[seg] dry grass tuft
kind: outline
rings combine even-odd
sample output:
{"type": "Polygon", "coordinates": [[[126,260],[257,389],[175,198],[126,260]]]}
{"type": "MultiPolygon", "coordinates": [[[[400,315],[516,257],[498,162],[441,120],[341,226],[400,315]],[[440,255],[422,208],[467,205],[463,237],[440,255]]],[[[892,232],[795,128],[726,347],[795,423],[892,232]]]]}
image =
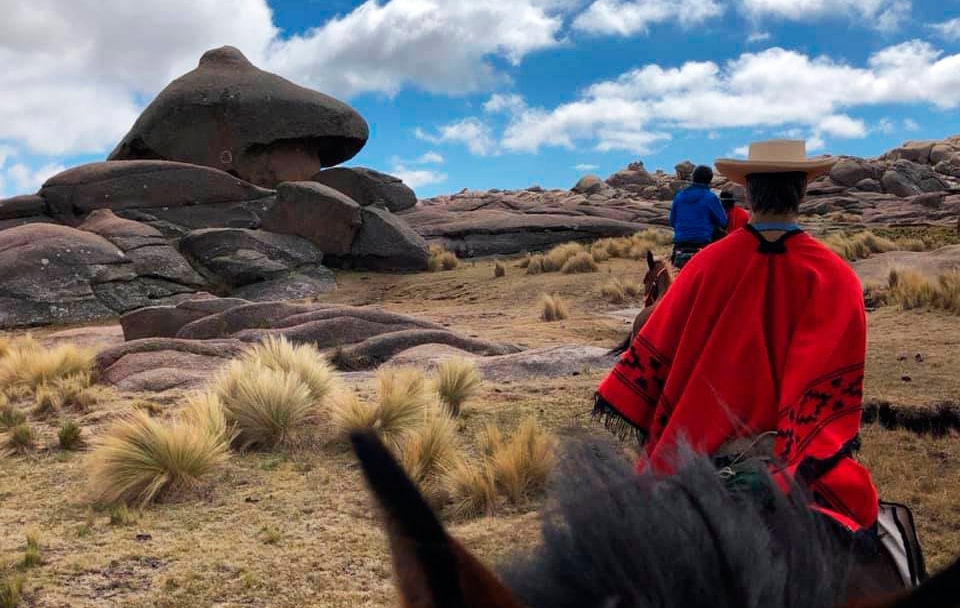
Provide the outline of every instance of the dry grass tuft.
{"type": "Polygon", "coordinates": [[[0,361],[0,390],[7,391],[11,390],[27,394],[34,394],[38,388],[73,376],[84,375],[89,378],[91,372],[94,353],[71,344],[62,344],[49,349],[43,349],[31,338],[24,338],[14,342],[12,346],[0,361]]]}
{"type": "Polygon", "coordinates": [[[890,240],[876,235],[870,231],[866,231],[851,235],[844,233],[833,233],[821,240],[824,244],[842,258],[851,261],[864,259],[875,253],[881,253],[897,250],[897,244],[890,240]]]}
{"type": "Polygon", "coordinates": [[[92,386],[92,380],[89,373],[80,373],[64,378],[56,383],[55,387],[59,395],[60,404],[63,409],[71,410],[76,412],[83,413],[90,411],[100,400],[100,394],[97,389],[92,386]]]}
{"type": "Polygon", "coordinates": [[[526,267],[526,273],[529,275],[537,275],[544,272],[544,257],[541,255],[537,255],[529,258],[526,267]]]}
{"type": "Polygon", "coordinates": [[[21,605],[23,589],[25,581],[25,577],[21,574],[14,572],[4,573],[0,570],[0,608],[17,608],[21,605]]]}
{"type": "Polygon", "coordinates": [[[43,561],[41,553],[40,538],[39,531],[32,530],[26,534],[26,543],[23,560],[20,565],[25,569],[27,569],[42,565],[43,561]]]}
{"type": "Polygon", "coordinates": [[[181,416],[166,423],[151,417],[143,411],[138,411],[116,422],[96,443],[89,460],[90,488],[95,501],[109,505],[126,504],[142,505],[198,487],[203,479],[215,473],[229,458],[230,437],[217,433],[210,425],[196,422],[207,418],[207,413],[193,411],[197,402],[191,402],[181,416]]]}
{"type": "Polygon", "coordinates": [[[536,422],[532,417],[522,422],[508,442],[504,444],[493,454],[492,461],[495,478],[498,486],[512,504],[520,504],[536,493],[543,489],[553,461],[553,440],[536,422]]]}
{"type": "Polygon", "coordinates": [[[459,266],[459,261],[455,254],[446,250],[442,247],[437,245],[431,245],[429,248],[430,254],[428,260],[428,271],[435,272],[441,270],[449,271],[455,269],[459,266]]]}
{"type": "Polygon", "coordinates": [[[269,336],[240,356],[239,360],[253,367],[291,373],[295,375],[306,384],[315,400],[322,401],[335,390],[337,382],[334,369],[323,355],[315,346],[308,344],[294,344],[282,336],[269,336]]]}
{"type": "Polygon", "coordinates": [[[496,261],[494,269],[494,278],[501,278],[506,276],[506,267],[501,261],[496,261]]]}
{"type": "Polygon", "coordinates": [[[368,430],[377,433],[385,443],[394,447],[399,446],[407,435],[415,431],[422,424],[427,413],[438,408],[437,398],[420,370],[410,367],[383,367],[377,371],[377,400],[373,403],[363,403],[354,394],[344,391],[335,401],[331,411],[333,427],[338,438],[345,439],[351,432],[368,430]]]}
{"type": "Polygon", "coordinates": [[[470,359],[459,357],[444,359],[438,364],[434,380],[434,385],[442,403],[450,414],[455,417],[459,415],[463,404],[475,394],[481,383],[481,378],[474,362],[470,359]]]}
{"type": "Polygon", "coordinates": [[[214,385],[214,392],[222,402],[228,423],[236,428],[235,445],[243,450],[251,448],[272,448],[283,445],[288,446],[299,444],[311,426],[318,422],[320,409],[307,384],[297,374],[250,365],[242,361],[233,361],[223,371],[214,385]]]}
{"type": "Polygon", "coordinates": [[[564,274],[585,273],[597,272],[599,268],[591,254],[586,252],[581,252],[567,259],[561,269],[564,274]]]}
{"type": "Polygon", "coordinates": [[[27,418],[25,414],[20,409],[6,401],[6,397],[0,394],[0,434],[10,429],[26,422],[27,418]]]}
{"type": "Polygon", "coordinates": [[[626,295],[624,286],[621,281],[615,278],[612,278],[602,286],[601,293],[610,303],[621,304],[626,301],[626,295]]]}
{"type": "Polygon", "coordinates": [[[601,244],[599,241],[593,244],[590,249],[590,254],[595,262],[599,263],[607,261],[611,258],[611,256],[606,246],[601,244]]]}
{"type": "Polygon", "coordinates": [[[635,281],[628,279],[624,279],[622,282],[624,292],[626,296],[633,298],[637,298],[643,295],[643,289],[640,284],[635,281]]]}
{"type": "Polygon", "coordinates": [[[4,433],[0,434],[0,457],[27,453],[35,448],[35,435],[31,426],[25,422],[9,427],[4,433]]]}
{"type": "Polygon", "coordinates": [[[85,443],[83,436],[82,429],[79,425],[72,421],[65,421],[61,426],[58,432],[58,443],[61,449],[65,451],[75,451],[81,449],[85,443]]]}
{"type": "Polygon", "coordinates": [[[938,309],[960,315],[960,270],[952,270],[940,275],[935,283],[918,272],[910,269],[892,268],[889,274],[885,302],[899,306],[900,310],[925,309],[938,309]]]}
{"type": "Polygon", "coordinates": [[[492,459],[494,454],[502,448],[504,441],[502,433],[497,425],[487,422],[481,430],[476,433],[475,441],[478,449],[483,459],[487,461],[492,459]]]}
{"type": "Polygon", "coordinates": [[[39,418],[48,418],[59,415],[62,410],[60,393],[53,388],[44,385],[37,388],[35,395],[32,411],[33,415],[39,418]]]}
{"type": "Polygon", "coordinates": [[[541,297],[541,319],[545,321],[550,322],[567,319],[569,315],[569,312],[566,303],[562,300],[558,294],[549,295],[544,293],[541,297]]]}
{"type": "Polygon", "coordinates": [[[399,461],[412,480],[416,482],[435,503],[442,492],[441,473],[451,468],[457,461],[459,451],[456,423],[444,413],[435,409],[421,418],[421,424],[414,430],[404,435],[398,447],[399,461]]]}
{"type": "Polygon", "coordinates": [[[542,268],[544,272],[556,272],[561,271],[569,260],[574,257],[583,254],[593,263],[592,255],[591,257],[582,244],[574,242],[570,242],[553,247],[543,258],[542,268]]]}
{"type": "Polygon", "coordinates": [[[453,517],[464,519],[493,514],[497,503],[497,488],[493,468],[485,465],[478,466],[459,461],[444,473],[444,480],[449,496],[449,510],[453,517]]]}

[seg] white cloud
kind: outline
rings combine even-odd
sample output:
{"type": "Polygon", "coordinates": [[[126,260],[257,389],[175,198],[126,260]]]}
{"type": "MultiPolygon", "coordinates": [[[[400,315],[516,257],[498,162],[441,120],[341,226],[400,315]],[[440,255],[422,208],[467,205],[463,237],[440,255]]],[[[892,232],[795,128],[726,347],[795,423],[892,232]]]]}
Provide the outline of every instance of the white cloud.
{"type": "Polygon", "coordinates": [[[889,118],[884,118],[879,121],[875,130],[885,135],[893,134],[896,130],[896,126],[893,120],[889,118]]]}
{"type": "Polygon", "coordinates": [[[465,145],[471,153],[477,156],[487,156],[496,153],[496,142],[489,126],[478,118],[470,117],[439,127],[437,135],[429,134],[418,127],[414,133],[418,138],[435,144],[446,143],[459,143],[465,145]]]}
{"type": "Polygon", "coordinates": [[[669,138],[672,130],[707,130],[729,128],[796,128],[799,136],[809,136],[815,144],[825,145],[824,136],[858,138],[868,135],[864,121],[848,116],[848,110],[872,105],[925,103],[945,110],[960,107],[960,55],[945,55],[926,42],[914,40],[880,50],[870,57],[865,67],[857,67],[825,57],[814,57],[776,47],[756,53],[746,53],[721,65],[711,62],[688,62],[679,67],[644,66],[588,87],[579,99],[550,109],[529,108],[513,118],[503,133],[502,147],[512,150],[534,151],[545,145],[573,148],[576,140],[595,140],[598,150],[621,149],[640,153],[669,138]]]}
{"type": "Polygon", "coordinates": [[[806,139],[806,149],[807,153],[821,150],[825,148],[826,142],[819,133],[813,133],[810,137],[806,139]]]}
{"type": "Polygon", "coordinates": [[[4,170],[4,164],[0,162],[0,193],[9,189],[11,195],[36,192],[47,179],[65,170],[63,165],[55,163],[49,163],[37,168],[32,168],[22,163],[14,164],[4,170]]]}
{"type": "Polygon", "coordinates": [[[594,171],[599,169],[599,165],[591,164],[581,163],[583,164],[578,164],[573,167],[576,171],[587,172],[594,171]]]}
{"type": "Polygon", "coordinates": [[[747,43],[757,43],[766,41],[771,39],[772,35],[768,32],[757,31],[750,34],[747,39],[747,43]]]}
{"type": "Polygon", "coordinates": [[[904,128],[908,131],[916,131],[920,129],[920,125],[914,120],[910,118],[908,118],[903,121],[904,128]]]}
{"type": "Polygon", "coordinates": [[[399,178],[408,186],[413,189],[424,186],[437,184],[445,182],[448,178],[447,174],[440,172],[424,169],[413,169],[409,168],[403,164],[393,164],[391,174],[399,178]]]}
{"type": "Polygon", "coordinates": [[[911,0],[739,0],[740,11],[756,19],[771,17],[777,19],[800,21],[809,21],[840,16],[862,23],[868,24],[878,30],[887,31],[896,29],[909,18],[912,7],[911,0]]]}
{"type": "Polygon", "coordinates": [[[502,94],[498,93],[491,96],[489,100],[483,106],[485,112],[494,114],[501,113],[516,114],[523,111],[527,108],[525,101],[521,95],[513,94],[502,94]]]}
{"type": "Polygon", "coordinates": [[[626,36],[647,32],[651,25],[675,21],[684,26],[695,25],[722,14],[724,10],[723,5],[716,0],[594,0],[586,11],[577,16],[573,23],[574,28],[588,33],[626,36]]]}
{"type": "Polygon", "coordinates": [[[960,16],[943,22],[928,24],[928,26],[934,30],[943,38],[949,41],[953,41],[960,40],[960,16]]]}
{"type": "Polygon", "coordinates": [[[438,153],[434,151],[428,151],[412,162],[418,164],[443,164],[445,161],[444,157],[438,153]]]}

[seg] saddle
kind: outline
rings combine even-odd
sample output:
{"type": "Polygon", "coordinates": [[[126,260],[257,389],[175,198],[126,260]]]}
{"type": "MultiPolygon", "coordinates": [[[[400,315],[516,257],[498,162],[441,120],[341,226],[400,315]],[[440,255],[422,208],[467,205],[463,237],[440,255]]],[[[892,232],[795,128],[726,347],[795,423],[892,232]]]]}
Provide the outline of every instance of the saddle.
{"type": "Polygon", "coordinates": [[[679,242],[674,244],[673,252],[671,262],[676,269],[680,269],[697,253],[702,249],[707,246],[707,243],[697,243],[679,242]]]}
{"type": "MultiPolygon", "coordinates": [[[[905,588],[915,587],[928,578],[925,561],[911,510],[905,505],[880,500],[876,533],[880,545],[895,565],[905,588]]],[[[752,438],[740,438],[728,441],[715,452],[712,457],[720,475],[731,491],[759,492],[769,487],[761,483],[759,462],[766,466],[774,461],[775,432],[768,432],[752,438]]]]}

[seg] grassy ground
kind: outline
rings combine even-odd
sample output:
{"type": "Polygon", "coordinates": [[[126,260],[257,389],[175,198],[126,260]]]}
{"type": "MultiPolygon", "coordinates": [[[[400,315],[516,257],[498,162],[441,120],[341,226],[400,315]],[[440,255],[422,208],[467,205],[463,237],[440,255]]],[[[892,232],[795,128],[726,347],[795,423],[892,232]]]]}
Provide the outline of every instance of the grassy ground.
{"type": "MultiPolygon", "coordinates": [[[[393,604],[391,569],[383,536],[350,456],[330,447],[315,447],[292,453],[250,454],[233,458],[219,481],[195,499],[152,507],[125,524],[111,524],[109,512],[91,511],[85,498],[84,455],[48,450],[0,462],[0,565],[22,559],[27,531],[40,531],[43,564],[27,572],[27,606],[130,606],[183,607],[192,606],[385,606],[393,604]]],[[[602,314],[622,307],[604,302],[599,289],[612,275],[640,280],[644,263],[614,259],[594,274],[529,276],[510,261],[504,278],[494,278],[494,261],[464,262],[456,271],[397,276],[345,272],[338,277],[342,288],[325,300],[355,304],[381,303],[391,310],[421,315],[468,334],[533,346],[566,343],[613,345],[625,330],[624,324],[602,314]],[[552,324],[538,321],[537,299],[542,292],[559,293],[570,304],[570,319],[552,324]]],[[[960,546],[960,508],[952,498],[960,484],[960,440],[956,437],[933,439],[871,427],[865,428],[863,457],[873,471],[883,496],[913,505],[931,567],[943,566],[960,546]]],[[[960,320],[954,316],[883,309],[870,315],[870,349],[867,374],[867,395],[919,408],[960,395],[960,355],[956,355],[960,320]],[[917,351],[925,355],[923,364],[913,359],[917,351]]],[[[509,429],[528,414],[558,433],[584,427],[603,434],[588,421],[590,397],[604,370],[587,370],[575,377],[484,385],[480,395],[463,410],[462,432],[469,435],[491,420],[509,429]]],[[[531,508],[453,525],[453,532],[484,559],[493,562],[537,537],[536,512],[531,508]]],[[[96,434],[113,417],[151,396],[115,395],[78,419],[88,434],[96,434]]],[[[55,445],[55,423],[37,423],[43,445],[55,445]]]]}

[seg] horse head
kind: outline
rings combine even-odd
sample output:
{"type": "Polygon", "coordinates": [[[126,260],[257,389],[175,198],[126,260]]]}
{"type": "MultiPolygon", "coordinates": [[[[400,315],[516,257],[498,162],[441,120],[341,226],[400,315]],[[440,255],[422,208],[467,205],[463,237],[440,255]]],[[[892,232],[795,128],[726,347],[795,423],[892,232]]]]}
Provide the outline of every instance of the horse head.
{"type": "Polygon", "coordinates": [[[797,608],[844,606],[851,608],[946,608],[960,605],[960,561],[914,589],[896,597],[859,598],[849,603],[841,601],[845,555],[827,555],[822,544],[823,530],[814,526],[802,500],[780,495],[772,517],[768,509],[734,497],[724,488],[709,458],[694,459],[670,477],[661,480],[637,475],[612,446],[584,445],[577,458],[566,457],[567,470],[557,478],[560,489],[555,517],[544,517],[543,544],[511,562],[499,578],[445,531],[438,518],[382,442],[373,433],[356,433],[350,438],[367,482],[382,511],[389,540],[401,606],[410,608],[585,608],[592,606],[635,608],[670,606],[730,608],[750,605],[797,608]]]}
{"type": "Polygon", "coordinates": [[[673,280],[673,267],[666,259],[656,259],[651,251],[648,250],[646,256],[648,269],[643,279],[645,297],[644,306],[649,307],[661,298],[669,287],[673,280]]]}

